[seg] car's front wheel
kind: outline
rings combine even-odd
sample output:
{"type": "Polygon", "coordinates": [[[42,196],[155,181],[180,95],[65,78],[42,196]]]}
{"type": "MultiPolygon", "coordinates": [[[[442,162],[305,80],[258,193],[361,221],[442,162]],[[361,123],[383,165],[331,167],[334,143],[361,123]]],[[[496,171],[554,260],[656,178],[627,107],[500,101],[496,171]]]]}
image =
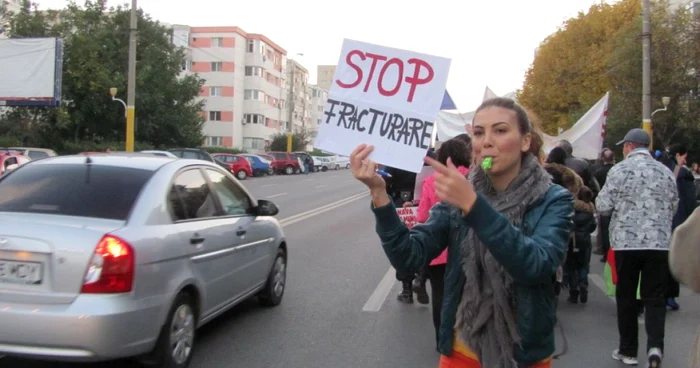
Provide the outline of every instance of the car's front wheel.
{"type": "Polygon", "coordinates": [[[264,288],[258,295],[259,302],[264,306],[276,306],[280,304],[286,287],[286,280],[287,258],[284,249],[279,248],[276,257],[264,288]]]}
{"type": "Polygon", "coordinates": [[[149,356],[142,359],[141,363],[147,366],[162,368],[187,368],[193,356],[196,327],[196,311],[193,298],[187,292],[181,292],[176,298],[160,333],[159,338],[153,351],[149,356]]]}

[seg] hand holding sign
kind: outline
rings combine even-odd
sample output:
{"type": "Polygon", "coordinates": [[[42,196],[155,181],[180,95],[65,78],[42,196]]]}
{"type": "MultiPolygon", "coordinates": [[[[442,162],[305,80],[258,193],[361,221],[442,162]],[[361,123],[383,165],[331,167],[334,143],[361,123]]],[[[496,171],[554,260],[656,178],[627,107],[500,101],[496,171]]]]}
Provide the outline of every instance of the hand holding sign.
{"type": "Polygon", "coordinates": [[[462,210],[465,215],[470,212],[476,200],[476,193],[471,184],[464,175],[460,173],[456,166],[452,162],[448,157],[447,166],[434,159],[426,157],[425,162],[435,169],[435,187],[436,195],[443,201],[462,210]]]}
{"type": "Polygon", "coordinates": [[[372,192],[385,193],[386,189],[386,184],[382,177],[376,172],[375,163],[368,158],[374,148],[372,145],[361,144],[351,153],[350,158],[351,169],[353,176],[367,186],[372,192]]]}

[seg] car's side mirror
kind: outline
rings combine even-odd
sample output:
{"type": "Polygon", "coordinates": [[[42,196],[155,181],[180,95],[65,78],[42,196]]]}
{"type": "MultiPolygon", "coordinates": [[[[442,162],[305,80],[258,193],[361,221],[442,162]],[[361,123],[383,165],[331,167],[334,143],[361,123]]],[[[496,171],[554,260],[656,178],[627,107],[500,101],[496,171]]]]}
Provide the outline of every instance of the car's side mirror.
{"type": "Polygon", "coordinates": [[[260,199],[258,201],[258,205],[256,209],[256,216],[274,216],[278,214],[279,210],[277,206],[272,202],[267,200],[260,199]]]}

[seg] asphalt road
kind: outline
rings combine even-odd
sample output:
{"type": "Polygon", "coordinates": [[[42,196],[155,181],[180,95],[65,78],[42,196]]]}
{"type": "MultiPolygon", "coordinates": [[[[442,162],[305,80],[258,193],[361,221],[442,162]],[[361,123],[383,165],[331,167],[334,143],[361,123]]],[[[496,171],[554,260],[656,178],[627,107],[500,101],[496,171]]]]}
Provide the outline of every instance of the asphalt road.
{"type": "MultiPolygon", "coordinates": [[[[368,197],[362,197],[336,208],[319,212],[313,209],[365,192],[364,188],[353,180],[347,170],[304,175],[249,179],[244,183],[257,198],[269,198],[281,207],[280,219],[293,218],[285,227],[290,251],[287,288],[284,301],[278,308],[263,309],[254,301],[244,303],[200,329],[192,368],[236,367],[267,368],[365,368],[427,368],[437,367],[438,355],[435,351],[431,312],[429,306],[400,304],[394,296],[399,291],[374,231],[368,197]],[[291,217],[300,213],[304,216],[291,217]]],[[[621,363],[612,360],[610,355],[617,343],[616,314],[614,301],[607,297],[595,284],[601,280],[602,267],[596,257],[592,264],[590,299],[587,305],[568,305],[562,296],[560,306],[557,351],[567,348],[562,357],[555,361],[554,367],[579,368],[590,367],[603,368],[622,367],[621,363]]],[[[680,300],[682,310],[668,313],[666,333],[666,357],[663,367],[676,368],[687,367],[686,359],[700,321],[700,299],[684,289],[680,300]]],[[[1,368],[80,368],[135,367],[131,361],[84,365],[34,362],[9,358],[0,359],[1,368]]],[[[645,346],[644,325],[640,322],[640,347],[645,346]]]]}

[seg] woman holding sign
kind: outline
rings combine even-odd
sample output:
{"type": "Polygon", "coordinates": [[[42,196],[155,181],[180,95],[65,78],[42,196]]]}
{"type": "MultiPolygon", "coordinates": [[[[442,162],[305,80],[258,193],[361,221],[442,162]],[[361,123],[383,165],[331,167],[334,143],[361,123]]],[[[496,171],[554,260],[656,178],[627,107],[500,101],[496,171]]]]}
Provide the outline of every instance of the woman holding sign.
{"type": "Polygon", "coordinates": [[[572,224],[573,196],[565,189],[552,183],[549,175],[539,163],[537,155],[539,148],[532,144],[533,128],[524,109],[509,99],[497,98],[485,101],[477,110],[473,120],[473,156],[476,160],[467,180],[449,159],[446,166],[430,158],[425,160],[436,169],[435,190],[442,202],[434,206],[426,223],[417,225],[410,230],[402,223],[385,191],[383,178],[375,172],[373,163],[368,158],[374,147],[360,144],[351,155],[352,174],[370,188],[378,235],[391,264],[398,270],[409,272],[420,270],[447,248],[448,254],[439,341],[442,368],[486,368],[551,367],[551,357],[554,352],[554,336],[555,314],[554,274],[566,252],[572,224]]]}

